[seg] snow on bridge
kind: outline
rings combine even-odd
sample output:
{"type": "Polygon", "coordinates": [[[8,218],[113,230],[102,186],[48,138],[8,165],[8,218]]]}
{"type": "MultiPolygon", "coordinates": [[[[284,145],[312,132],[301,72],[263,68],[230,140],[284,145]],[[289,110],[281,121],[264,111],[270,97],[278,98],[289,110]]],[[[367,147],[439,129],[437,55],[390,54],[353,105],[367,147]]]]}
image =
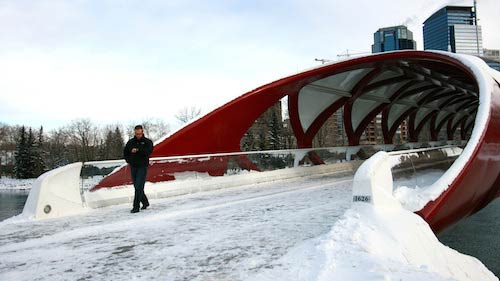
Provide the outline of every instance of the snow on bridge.
{"type": "Polygon", "coordinates": [[[117,280],[126,279],[175,280],[242,280],[259,272],[284,255],[290,248],[303,241],[327,232],[350,205],[352,177],[340,178],[333,176],[317,176],[276,182],[242,186],[221,190],[197,193],[162,199],[151,200],[152,208],[133,216],[129,212],[129,204],[97,209],[77,216],[39,221],[24,221],[21,217],[0,223],[0,280],[61,280],[98,279],[117,280]]]}
{"type": "MultiPolygon", "coordinates": [[[[497,280],[476,258],[462,255],[440,244],[427,224],[418,216],[401,208],[376,207],[365,203],[352,203],[353,176],[332,173],[253,184],[151,200],[152,208],[135,215],[129,215],[129,203],[91,210],[86,213],[61,218],[33,221],[21,215],[0,223],[0,280],[120,280],[124,278],[135,280],[376,280],[391,278],[407,280],[497,280]]],[[[442,169],[418,173],[421,184],[430,185],[442,175],[442,169]]],[[[403,177],[395,181],[395,187],[408,186],[409,178],[403,177]]]]}

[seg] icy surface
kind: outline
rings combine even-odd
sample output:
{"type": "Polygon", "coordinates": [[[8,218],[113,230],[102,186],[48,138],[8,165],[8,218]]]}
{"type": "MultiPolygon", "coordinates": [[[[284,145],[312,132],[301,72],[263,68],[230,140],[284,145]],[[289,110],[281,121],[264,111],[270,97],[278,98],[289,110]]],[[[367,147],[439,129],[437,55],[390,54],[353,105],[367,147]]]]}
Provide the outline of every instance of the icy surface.
{"type": "Polygon", "coordinates": [[[0,180],[0,190],[30,190],[33,183],[36,179],[17,179],[6,177],[1,177],[0,180]]]}
{"type": "Polygon", "coordinates": [[[151,201],[152,208],[132,216],[129,204],[99,209],[86,214],[53,220],[37,221],[24,221],[20,216],[0,223],[0,280],[121,280],[125,279],[136,280],[243,280],[269,267],[279,267],[279,264],[270,265],[285,254],[290,248],[303,241],[327,233],[335,222],[350,205],[352,178],[337,179],[331,176],[276,182],[195,194],[151,201]]]}
{"type": "Polygon", "coordinates": [[[398,280],[412,281],[431,280],[458,280],[462,281],[491,280],[498,280],[482,263],[475,258],[461,254],[456,251],[441,244],[437,239],[426,222],[417,215],[402,208],[385,209],[364,203],[356,203],[341,219],[336,222],[330,233],[321,236],[304,242],[290,250],[286,255],[271,264],[272,269],[265,269],[248,280],[270,281],[281,280],[316,280],[320,281],[335,280],[398,280]]]}

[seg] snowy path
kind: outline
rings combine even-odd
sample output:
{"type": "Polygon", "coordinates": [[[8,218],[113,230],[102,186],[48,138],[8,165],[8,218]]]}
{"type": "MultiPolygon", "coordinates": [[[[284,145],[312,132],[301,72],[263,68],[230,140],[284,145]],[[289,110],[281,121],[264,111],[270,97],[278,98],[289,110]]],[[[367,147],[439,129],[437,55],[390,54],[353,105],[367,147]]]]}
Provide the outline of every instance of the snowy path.
{"type": "Polygon", "coordinates": [[[277,182],[202,193],[152,201],[152,208],[135,215],[129,213],[130,205],[115,206],[92,211],[87,214],[68,218],[38,222],[16,222],[12,220],[0,223],[0,280],[202,280],[243,280],[267,268],[284,255],[294,246],[306,240],[328,232],[336,221],[350,205],[352,178],[337,178],[330,176],[277,182]]]}

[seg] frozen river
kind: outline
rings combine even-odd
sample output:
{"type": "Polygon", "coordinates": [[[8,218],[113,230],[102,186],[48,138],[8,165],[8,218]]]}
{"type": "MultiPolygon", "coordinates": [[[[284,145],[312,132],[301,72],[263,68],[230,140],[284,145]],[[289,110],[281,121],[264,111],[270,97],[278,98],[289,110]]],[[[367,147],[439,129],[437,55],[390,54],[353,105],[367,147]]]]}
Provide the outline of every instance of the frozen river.
{"type": "Polygon", "coordinates": [[[294,246],[308,239],[327,233],[336,221],[350,205],[352,178],[336,178],[332,176],[318,177],[254,185],[156,200],[152,200],[152,208],[137,214],[129,214],[129,204],[93,210],[87,214],[54,220],[21,222],[11,219],[0,223],[0,280],[243,280],[255,275],[270,265],[284,255],[294,246]]]}

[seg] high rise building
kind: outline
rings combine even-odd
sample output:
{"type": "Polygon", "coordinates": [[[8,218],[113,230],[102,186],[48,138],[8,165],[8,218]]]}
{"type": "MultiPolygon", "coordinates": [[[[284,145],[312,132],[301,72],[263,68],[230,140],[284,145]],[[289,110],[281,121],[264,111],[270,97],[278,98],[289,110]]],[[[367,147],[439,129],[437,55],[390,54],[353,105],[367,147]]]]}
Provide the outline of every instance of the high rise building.
{"type": "Polygon", "coordinates": [[[476,25],[474,7],[464,6],[447,6],[442,8],[429,17],[424,23],[423,29],[424,41],[424,50],[439,50],[479,56],[483,56],[482,35],[481,26],[476,25]]]}
{"type": "Polygon", "coordinates": [[[413,39],[413,33],[405,26],[394,26],[392,27],[381,28],[376,32],[374,34],[374,43],[372,46],[372,53],[377,53],[389,51],[409,49],[416,50],[416,43],[413,39]]]}

